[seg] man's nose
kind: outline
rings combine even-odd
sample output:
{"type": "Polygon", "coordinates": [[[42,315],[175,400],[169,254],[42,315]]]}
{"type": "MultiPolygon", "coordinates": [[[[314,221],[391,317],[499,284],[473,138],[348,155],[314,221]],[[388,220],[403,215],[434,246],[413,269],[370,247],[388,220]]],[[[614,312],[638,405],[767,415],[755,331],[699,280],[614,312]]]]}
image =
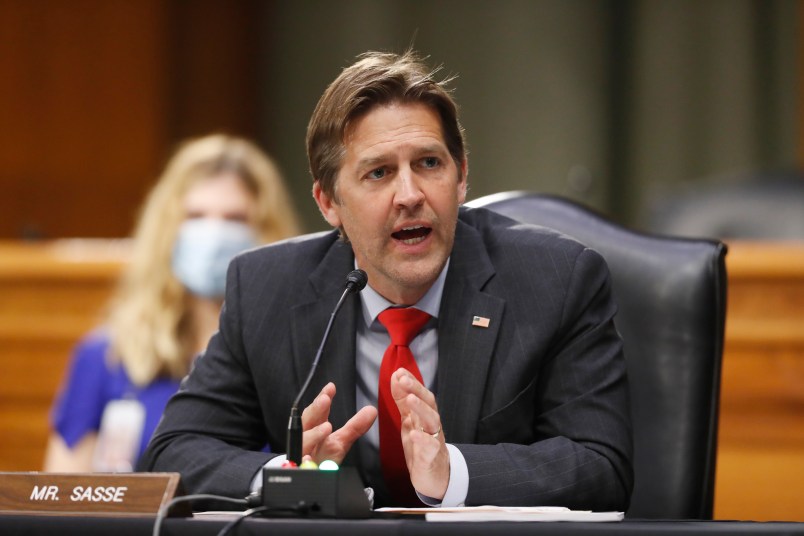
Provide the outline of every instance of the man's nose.
{"type": "Polygon", "coordinates": [[[410,208],[418,205],[422,203],[425,196],[419,184],[419,179],[409,167],[399,172],[398,179],[398,183],[394,201],[397,206],[410,208]]]}

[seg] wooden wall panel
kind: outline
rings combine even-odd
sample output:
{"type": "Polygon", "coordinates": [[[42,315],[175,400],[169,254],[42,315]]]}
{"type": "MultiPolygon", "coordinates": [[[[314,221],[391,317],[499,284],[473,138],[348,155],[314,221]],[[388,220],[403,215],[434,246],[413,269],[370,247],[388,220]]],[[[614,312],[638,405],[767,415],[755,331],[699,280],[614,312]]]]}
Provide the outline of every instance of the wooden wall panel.
{"type": "Polygon", "coordinates": [[[169,2],[170,43],[168,53],[171,60],[170,94],[171,110],[171,135],[175,140],[219,130],[254,138],[259,135],[261,80],[271,76],[261,73],[261,55],[264,49],[266,32],[259,29],[264,26],[271,3],[263,0],[195,0],[191,2],[169,2]]]}
{"type": "Polygon", "coordinates": [[[253,137],[257,131],[258,110],[259,14],[266,4],[250,0],[174,2],[169,0],[0,0],[0,179],[0,238],[115,237],[129,234],[141,202],[178,140],[219,130],[253,137]]]}
{"type": "Polygon", "coordinates": [[[787,520],[804,521],[804,509],[801,498],[804,491],[804,243],[730,243],[727,258],[729,274],[728,305],[721,399],[720,424],[715,503],[716,519],[787,520]]]}
{"type": "Polygon", "coordinates": [[[0,34],[5,42],[0,60],[0,100],[7,108],[0,131],[0,212],[0,237],[39,236],[122,236],[130,232],[136,207],[160,163],[166,141],[165,112],[166,106],[164,42],[166,15],[161,0],[125,1],[76,0],[72,1],[42,0],[34,2],[14,1],[0,3],[0,34]]]}
{"type": "Polygon", "coordinates": [[[6,431],[0,441],[0,471],[28,471],[41,469],[49,428],[48,417],[53,398],[61,381],[72,349],[80,337],[98,325],[102,310],[116,282],[120,269],[128,254],[127,241],[66,240],[35,244],[0,241],[0,375],[0,429],[6,431]]]}

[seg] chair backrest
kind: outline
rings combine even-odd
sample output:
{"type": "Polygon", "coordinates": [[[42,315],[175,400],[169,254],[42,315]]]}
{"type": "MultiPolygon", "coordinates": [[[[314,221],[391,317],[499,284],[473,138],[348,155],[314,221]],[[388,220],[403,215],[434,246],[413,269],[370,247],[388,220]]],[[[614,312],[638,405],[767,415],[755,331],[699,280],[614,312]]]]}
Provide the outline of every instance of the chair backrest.
{"type": "Polygon", "coordinates": [[[608,263],[612,278],[613,293],[619,307],[615,323],[623,338],[631,395],[635,456],[635,486],[627,516],[633,518],[712,519],[719,399],[726,299],[725,245],[718,241],[657,236],[629,230],[574,202],[554,196],[518,191],[491,195],[469,202],[467,206],[482,206],[521,222],[542,225],[571,236],[599,252],[608,263]]]}

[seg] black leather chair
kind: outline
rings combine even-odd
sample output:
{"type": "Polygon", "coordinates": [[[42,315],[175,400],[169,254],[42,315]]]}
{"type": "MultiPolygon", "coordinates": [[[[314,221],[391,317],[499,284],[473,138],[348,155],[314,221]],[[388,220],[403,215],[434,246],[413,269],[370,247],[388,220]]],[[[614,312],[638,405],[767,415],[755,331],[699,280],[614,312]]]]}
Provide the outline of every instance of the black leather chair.
{"type": "Polygon", "coordinates": [[[633,518],[712,519],[719,399],[726,299],[725,245],[718,241],[655,236],[629,230],[574,202],[554,196],[518,191],[491,195],[469,202],[466,206],[485,207],[519,221],[549,227],[575,238],[602,254],[609,266],[619,311],[615,321],[623,339],[631,392],[635,455],[635,486],[627,516],[633,518]]]}

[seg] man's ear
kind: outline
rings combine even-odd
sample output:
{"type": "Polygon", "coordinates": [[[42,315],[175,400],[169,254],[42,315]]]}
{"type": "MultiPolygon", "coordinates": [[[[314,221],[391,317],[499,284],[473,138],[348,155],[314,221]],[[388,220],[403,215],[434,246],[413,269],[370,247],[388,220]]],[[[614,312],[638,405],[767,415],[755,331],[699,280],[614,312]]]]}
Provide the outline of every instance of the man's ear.
{"type": "Polygon", "coordinates": [[[335,201],[323,191],[319,181],[314,181],[312,194],[325,220],[334,228],[340,228],[341,222],[339,215],[339,207],[335,201]]]}

